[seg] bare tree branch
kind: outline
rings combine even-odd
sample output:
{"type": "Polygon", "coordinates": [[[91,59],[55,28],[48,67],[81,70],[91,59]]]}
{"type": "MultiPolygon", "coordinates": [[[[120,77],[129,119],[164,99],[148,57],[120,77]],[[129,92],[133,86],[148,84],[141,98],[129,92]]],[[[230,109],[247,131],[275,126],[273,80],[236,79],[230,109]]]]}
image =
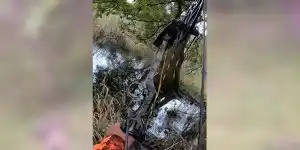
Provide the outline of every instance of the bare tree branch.
{"type": "Polygon", "coordinates": [[[131,17],[127,17],[127,19],[136,21],[145,22],[151,22],[149,23],[154,22],[165,22],[162,20],[149,20],[139,19],[131,17]]]}

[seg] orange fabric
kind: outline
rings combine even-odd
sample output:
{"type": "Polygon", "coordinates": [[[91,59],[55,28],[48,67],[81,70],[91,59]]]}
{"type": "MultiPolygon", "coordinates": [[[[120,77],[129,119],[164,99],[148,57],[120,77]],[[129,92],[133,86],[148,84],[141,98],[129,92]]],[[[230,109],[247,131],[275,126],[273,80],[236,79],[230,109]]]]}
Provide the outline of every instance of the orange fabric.
{"type": "Polygon", "coordinates": [[[93,149],[94,150],[124,150],[125,144],[124,140],[118,136],[116,135],[109,135],[111,136],[107,136],[102,139],[99,144],[96,144],[93,149]]]}

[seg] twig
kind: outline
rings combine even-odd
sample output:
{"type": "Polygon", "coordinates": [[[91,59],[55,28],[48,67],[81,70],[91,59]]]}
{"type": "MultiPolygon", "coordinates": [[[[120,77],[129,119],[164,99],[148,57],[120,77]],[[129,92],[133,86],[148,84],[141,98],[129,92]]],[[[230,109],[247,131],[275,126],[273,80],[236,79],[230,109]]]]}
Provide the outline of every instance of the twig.
{"type": "Polygon", "coordinates": [[[178,143],[182,143],[182,141],[178,141],[180,142],[177,142],[173,144],[169,147],[163,150],[169,150],[173,148],[174,146],[180,144],[178,143]]]}
{"type": "Polygon", "coordinates": [[[164,22],[164,20],[147,20],[139,19],[131,17],[127,17],[127,19],[136,21],[145,22],[149,22],[147,23],[151,22],[149,23],[158,22],[164,22]]]}

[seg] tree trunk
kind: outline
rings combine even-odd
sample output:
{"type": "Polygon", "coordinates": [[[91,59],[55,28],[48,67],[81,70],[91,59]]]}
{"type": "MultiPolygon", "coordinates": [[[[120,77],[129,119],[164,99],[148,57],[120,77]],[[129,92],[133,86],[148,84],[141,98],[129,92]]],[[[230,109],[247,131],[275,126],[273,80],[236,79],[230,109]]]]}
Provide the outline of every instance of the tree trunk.
{"type": "Polygon", "coordinates": [[[174,48],[174,47],[167,51],[164,56],[165,61],[162,61],[160,65],[159,73],[155,78],[155,84],[158,89],[159,85],[160,83],[161,85],[161,87],[160,89],[161,93],[166,93],[164,94],[175,92],[173,91],[177,92],[179,90],[180,76],[180,72],[182,64],[184,60],[184,50],[187,40],[178,45],[178,46],[174,48]],[[161,76],[162,71],[163,69],[163,73],[161,76]],[[161,79],[161,83],[160,82],[161,79]]]}

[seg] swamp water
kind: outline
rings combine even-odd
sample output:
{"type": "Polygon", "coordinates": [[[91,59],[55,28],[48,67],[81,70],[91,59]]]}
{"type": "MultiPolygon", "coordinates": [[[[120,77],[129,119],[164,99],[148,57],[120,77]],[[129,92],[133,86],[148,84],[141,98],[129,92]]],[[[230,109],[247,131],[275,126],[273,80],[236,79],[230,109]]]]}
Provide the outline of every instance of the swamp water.
{"type": "MultiPolygon", "coordinates": [[[[158,114],[152,120],[150,123],[150,128],[148,128],[147,133],[151,137],[155,136],[156,138],[163,139],[177,136],[188,130],[195,124],[199,121],[200,108],[186,100],[178,98],[172,100],[160,108],[159,107],[158,114]]],[[[105,45],[100,48],[94,44],[93,49],[93,73],[101,73],[100,67],[102,69],[110,70],[127,67],[132,68],[138,70],[143,68],[146,62],[142,59],[138,59],[138,58],[126,52],[124,52],[120,49],[111,45],[105,45]]],[[[122,79],[122,82],[126,82],[125,86],[126,85],[130,84],[131,81],[136,80],[131,78],[126,76],[126,77],[122,79]]],[[[142,73],[137,71],[132,74],[135,74],[134,78],[138,79],[142,77],[142,73]]],[[[120,71],[126,71],[126,69],[120,69],[120,71]]],[[[94,81],[95,83],[95,76],[93,76],[94,81]]]]}

